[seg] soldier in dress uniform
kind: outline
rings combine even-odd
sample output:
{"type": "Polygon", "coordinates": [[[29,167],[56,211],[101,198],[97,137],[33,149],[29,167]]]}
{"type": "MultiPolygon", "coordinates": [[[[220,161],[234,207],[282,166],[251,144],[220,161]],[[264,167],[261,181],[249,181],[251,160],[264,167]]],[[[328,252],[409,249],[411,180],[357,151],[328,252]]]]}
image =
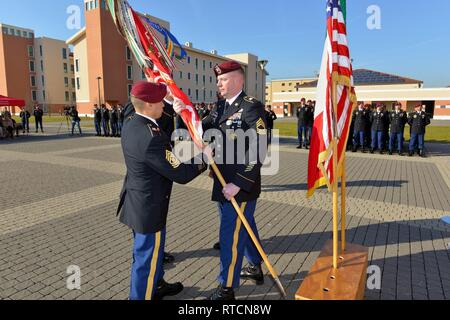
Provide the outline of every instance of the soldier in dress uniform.
{"type": "Polygon", "coordinates": [[[130,300],[160,300],[165,296],[174,296],[184,289],[181,283],[169,284],[164,281],[163,261],[166,230],[166,223],[173,181],[184,185],[191,181],[207,169],[200,156],[191,164],[181,163],[173,153],[169,138],[161,129],[157,123],[163,112],[163,100],[167,92],[166,86],[147,82],[138,82],[131,91],[131,102],[136,112],[128,116],[125,121],[122,136],[122,146],[127,169],[127,173],[120,199],[118,210],[120,221],[132,229],[134,240],[131,280],[130,300]]]}
{"type": "Polygon", "coordinates": [[[399,155],[402,155],[403,144],[404,128],[407,121],[407,113],[402,110],[402,106],[400,102],[397,102],[394,107],[396,109],[390,113],[390,129],[389,150],[389,154],[392,155],[394,147],[394,140],[397,139],[397,151],[399,155]]]}
{"type": "Polygon", "coordinates": [[[421,110],[422,106],[419,104],[415,106],[415,111],[410,113],[408,116],[408,123],[411,128],[411,137],[409,147],[409,157],[413,156],[414,151],[414,147],[417,140],[418,142],[419,154],[421,157],[425,157],[424,148],[424,136],[426,127],[431,123],[430,119],[427,113],[421,110]]]}
{"type": "MultiPolygon", "coordinates": [[[[216,141],[216,161],[219,169],[227,183],[224,189],[215,175],[212,196],[212,200],[218,204],[220,219],[220,273],[218,279],[220,286],[207,300],[235,300],[234,289],[239,287],[241,278],[253,280],[258,284],[263,284],[264,280],[261,265],[262,259],[243,225],[230,201],[232,197],[236,199],[257,238],[259,238],[254,215],[258,198],[261,192],[261,170],[263,159],[257,159],[258,151],[267,152],[267,128],[264,105],[252,97],[247,96],[243,90],[245,82],[245,74],[240,64],[234,61],[230,61],[214,67],[219,89],[224,99],[219,101],[208,117],[203,120],[204,130],[213,129],[221,130],[223,139],[222,143],[216,141]],[[237,147],[239,136],[242,132],[249,134],[253,132],[258,141],[245,141],[245,153],[239,152],[237,147]],[[227,144],[235,144],[233,155],[228,154],[229,148],[227,144]],[[249,262],[249,266],[242,269],[244,254],[249,262]],[[226,161],[231,158],[235,160],[231,163],[226,161]],[[218,160],[217,154],[221,155],[218,160]],[[253,161],[248,160],[253,157],[253,161]]],[[[174,108],[177,113],[181,112],[183,108],[174,108]]]]}
{"type": "Polygon", "coordinates": [[[388,126],[388,116],[383,110],[383,105],[378,103],[376,111],[372,112],[370,116],[371,127],[372,135],[371,153],[374,154],[374,150],[378,148],[380,154],[383,154],[384,144],[385,139],[384,135],[385,135],[386,126],[388,126]]]}
{"type": "Polygon", "coordinates": [[[94,112],[94,121],[96,132],[96,136],[101,136],[101,130],[102,114],[101,110],[96,103],[94,106],[93,114],[94,112]]]}
{"type": "Polygon", "coordinates": [[[354,125],[353,144],[353,152],[357,152],[358,148],[361,148],[361,152],[365,152],[365,137],[367,129],[369,125],[370,119],[370,112],[364,107],[364,103],[362,102],[358,104],[358,109],[353,112],[354,125]]]}
{"type": "Polygon", "coordinates": [[[303,147],[307,148],[308,146],[308,125],[310,113],[310,109],[309,108],[306,104],[306,99],[302,98],[300,107],[297,108],[298,130],[298,135],[299,145],[296,149],[302,149],[303,147]]]}

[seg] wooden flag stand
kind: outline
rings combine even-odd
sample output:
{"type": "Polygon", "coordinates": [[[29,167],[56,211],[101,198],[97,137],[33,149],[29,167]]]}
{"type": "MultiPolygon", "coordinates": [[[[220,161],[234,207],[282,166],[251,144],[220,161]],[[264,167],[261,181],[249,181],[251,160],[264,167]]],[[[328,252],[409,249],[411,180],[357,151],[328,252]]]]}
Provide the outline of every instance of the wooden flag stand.
{"type": "MultiPolygon", "coordinates": [[[[341,242],[339,242],[338,219],[338,200],[339,194],[337,153],[338,155],[338,138],[335,137],[332,142],[333,148],[333,173],[336,177],[333,181],[332,187],[333,195],[333,240],[326,243],[320,255],[307,276],[303,282],[295,296],[295,300],[363,300],[364,296],[367,278],[368,256],[368,248],[359,245],[349,244],[346,243],[346,182],[345,159],[345,150],[342,156],[343,158],[341,181],[341,242]],[[341,248],[341,252],[339,255],[339,244],[341,248]]],[[[334,113],[333,118],[334,132],[337,133],[337,124],[336,120],[337,110],[336,88],[337,84],[334,80],[333,89],[333,105],[334,113]]],[[[331,187],[329,181],[327,186],[331,187]]]]}

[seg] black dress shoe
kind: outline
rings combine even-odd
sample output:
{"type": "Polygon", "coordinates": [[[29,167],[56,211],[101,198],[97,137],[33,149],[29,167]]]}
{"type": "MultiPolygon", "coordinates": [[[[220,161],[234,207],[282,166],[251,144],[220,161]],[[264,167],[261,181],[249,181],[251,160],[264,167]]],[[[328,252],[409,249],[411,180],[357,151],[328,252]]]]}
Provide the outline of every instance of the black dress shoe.
{"type": "Polygon", "coordinates": [[[217,301],[232,301],[236,300],[233,288],[227,288],[220,286],[219,286],[213,294],[206,299],[206,300],[217,301]]]}
{"type": "Polygon", "coordinates": [[[175,257],[174,256],[170,254],[165,252],[164,255],[163,263],[166,264],[170,264],[174,262],[175,261],[175,257]]]}
{"type": "Polygon", "coordinates": [[[264,276],[262,270],[261,265],[249,265],[249,266],[243,269],[242,270],[240,275],[241,279],[246,280],[250,280],[255,281],[257,285],[263,285],[264,283],[264,276]]]}
{"type": "Polygon", "coordinates": [[[298,149],[302,149],[302,146],[301,145],[296,148],[298,149]]]}
{"type": "Polygon", "coordinates": [[[183,291],[184,288],[182,284],[178,282],[173,284],[169,284],[163,280],[159,280],[157,286],[158,286],[153,297],[153,300],[157,301],[162,300],[166,296],[174,296],[178,294],[183,291]]]}
{"type": "Polygon", "coordinates": [[[392,155],[394,153],[391,151],[389,151],[389,155],[392,155]]]}
{"type": "Polygon", "coordinates": [[[220,251],[221,248],[220,243],[220,242],[216,243],[215,243],[213,247],[214,250],[220,251]]]}
{"type": "Polygon", "coordinates": [[[371,149],[370,152],[372,154],[374,154],[374,149],[371,149]]]}
{"type": "Polygon", "coordinates": [[[399,156],[403,156],[403,154],[400,150],[398,153],[399,156]]]}
{"type": "Polygon", "coordinates": [[[413,152],[410,151],[409,153],[409,157],[412,157],[413,156],[413,152]]]}

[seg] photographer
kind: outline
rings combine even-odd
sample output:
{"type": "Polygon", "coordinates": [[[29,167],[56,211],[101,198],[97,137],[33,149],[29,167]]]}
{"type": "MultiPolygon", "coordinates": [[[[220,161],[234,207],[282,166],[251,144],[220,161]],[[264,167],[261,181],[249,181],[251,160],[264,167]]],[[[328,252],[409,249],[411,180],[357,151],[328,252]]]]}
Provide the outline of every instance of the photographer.
{"type": "Polygon", "coordinates": [[[70,110],[70,116],[72,119],[72,133],[70,134],[74,135],[75,124],[76,125],[78,126],[79,133],[81,137],[82,134],[82,131],[80,126],[80,122],[81,120],[78,114],[78,112],[75,106],[72,106],[70,110]]]}
{"type": "Polygon", "coordinates": [[[43,116],[44,112],[43,111],[37,103],[34,108],[33,114],[35,118],[36,129],[36,133],[38,133],[39,125],[42,133],[44,133],[43,127],[42,122],[43,124],[43,116]]]}

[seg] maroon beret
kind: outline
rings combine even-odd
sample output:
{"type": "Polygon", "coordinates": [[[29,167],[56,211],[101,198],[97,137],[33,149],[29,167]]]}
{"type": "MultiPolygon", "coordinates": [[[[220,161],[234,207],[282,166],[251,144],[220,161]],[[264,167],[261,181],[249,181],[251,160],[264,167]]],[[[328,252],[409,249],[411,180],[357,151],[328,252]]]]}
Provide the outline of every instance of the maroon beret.
{"type": "Polygon", "coordinates": [[[162,84],[154,83],[143,81],[135,83],[131,91],[131,95],[138,99],[148,103],[157,103],[162,102],[164,98],[167,94],[167,89],[166,85],[162,84]]]}
{"type": "Polygon", "coordinates": [[[241,70],[243,71],[242,65],[235,61],[228,61],[218,65],[217,64],[214,68],[214,71],[217,77],[224,74],[234,71],[241,70]]]}

